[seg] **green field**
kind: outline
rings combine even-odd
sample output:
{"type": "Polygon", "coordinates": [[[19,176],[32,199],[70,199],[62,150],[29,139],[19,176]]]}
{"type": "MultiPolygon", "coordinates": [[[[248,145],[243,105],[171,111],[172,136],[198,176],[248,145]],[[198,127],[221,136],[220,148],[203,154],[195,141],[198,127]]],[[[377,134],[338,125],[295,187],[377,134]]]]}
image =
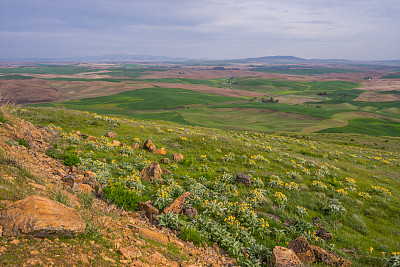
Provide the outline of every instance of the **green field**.
{"type": "Polygon", "coordinates": [[[36,77],[32,77],[16,74],[13,74],[9,75],[0,75],[0,80],[20,80],[33,79],[36,77]]]}
{"type": "Polygon", "coordinates": [[[39,104],[36,106],[59,107],[63,107],[82,110],[110,110],[111,115],[114,110],[156,110],[177,107],[183,105],[187,105],[211,103],[218,103],[238,100],[237,98],[227,97],[209,94],[188,90],[176,88],[163,88],[156,87],[152,88],[140,89],[102,97],[88,98],[79,100],[55,103],[39,104]]]}

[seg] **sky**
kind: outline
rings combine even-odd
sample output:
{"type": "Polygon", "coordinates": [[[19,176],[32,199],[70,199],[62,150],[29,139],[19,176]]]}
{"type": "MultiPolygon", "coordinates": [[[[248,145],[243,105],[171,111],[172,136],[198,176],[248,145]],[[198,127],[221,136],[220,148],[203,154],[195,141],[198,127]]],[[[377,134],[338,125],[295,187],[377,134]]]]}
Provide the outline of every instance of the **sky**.
{"type": "Polygon", "coordinates": [[[146,55],[193,58],[220,59],[230,59],[282,55],[290,55],[304,58],[370,60],[385,60],[400,59],[400,0],[0,0],[0,58],[58,58],[95,56],[113,54],[146,55]]]}

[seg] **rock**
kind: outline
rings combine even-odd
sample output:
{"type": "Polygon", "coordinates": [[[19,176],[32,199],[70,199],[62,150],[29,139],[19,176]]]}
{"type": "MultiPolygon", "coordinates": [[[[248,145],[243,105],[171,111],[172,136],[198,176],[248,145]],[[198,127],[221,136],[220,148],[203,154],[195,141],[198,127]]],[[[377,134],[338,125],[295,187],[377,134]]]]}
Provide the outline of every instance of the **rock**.
{"type": "Polygon", "coordinates": [[[236,181],[239,183],[241,183],[247,186],[250,186],[251,184],[251,177],[245,174],[237,174],[236,181]]]}
{"type": "Polygon", "coordinates": [[[166,155],[167,153],[165,149],[166,148],[161,148],[156,150],[152,153],[154,154],[159,155],[166,155]]]}
{"type": "Polygon", "coordinates": [[[62,169],[58,169],[53,172],[56,176],[57,175],[61,177],[64,177],[66,174],[66,172],[62,169]]]}
{"type": "Polygon", "coordinates": [[[163,255],[158,252],[154,252],[148,259],[148,261],[151,266],[167,266],[168,262],[168,261],[163,255]]]}
{"type": "Polygon", "coordinates": [[[158,221],[159,210],[153,206],[151,205],[151,201],[146,201],[148,202],[139,202],[138,205],[138,209],[139,211],[143,211],[145,212],[145,216],[149,219],[150,222],[157,221],[158,221]]]}
{"type": "Polygon", "coordinates": [[[84,184],[80,183],[80,184],[75,183],[73,187],[72,188],[73,191],[76,192],[83,192],[90,193],[94,191],[94,190],[90,185],[86,184],[84,184]]]}
{"type": "Polygon", "coordinates": [[[332,235],[333,234],[326,230],[322,229],[320,230],[316,230],[315,232],[316,236],[321,238],[325,240],[326,241],[331,242],[333,237],[332,235]]]}
{"type": "Polygon", "coordinates": [[[164,209],[162,213],[165,214],[169,212],[176,213],[174,214],[178,214],[181,212],[185,205],[187,200],[190,198],[191,194],[190,192],[185,192],[180,196],[172,203],[164,209]]]}
{"type": "Polygon", "coordinates": [[[171,161],[167,158],[164,158],[159,161],[164,164],[167,164],[171,161]]]}
{"type": "Polygon", "coordinates": [[[161,176],[163,173],[162,169],[158,162],[151,162],[150,165],[144,168],[141,173],[141,179],[144,180],[151,181],[155,179],[161,179],[161,176]]]}
{"type": "Polygon", "coordinates": [[[315,256],[316,261],[319,262],[323,263],[330,266],[351,266],[352,264],[351,262],[329,251],[323,249],[317,246],[311,246],[312,249],[315,256]]]}
{"type": "Polygon", "coordinates": [[[22,234],[30,235],[38,237],[69,235],[80,233],[84,231],[86,227],[86,225],[75,209],[70,208],[58,202],[50,200],[46,198],[38,196],[30,196],[8,206],[0,212],[0,225],[3,227],[4,235],[11,236],[16,236],[22,234]]]}
{"type": "Polygon", "coordinates": [[[67,185],[72,188],[76,182],[77,181],[78,183],[78,178],[72,175],[65,175],[61,180],[67,185]]]}
{"type": "Polygon", "coordinates": [[[93,142],[97,140],[97,138],[93,136],[89,136],[84,140],[88,141],[92,141],[93,142]]]}
{"type": "Polygon", "coordinates": [[[129,228],[140,235],[141,236],[146,239],[150,239],[154,241],[158,242],[164,245],[168,245],[169,243],[169,239],[167,236],[154,231],[131,224],[128,224],[127,227],[129,228]]]}
{"type": "Polygon", "coordinates": [[[121,145],[121,143],[119,141],[115,140],[113,140],[112,143],[113,146],[117,146],[117,147],[121,145]]]}
{"type": "Polygon", "coordinates": [[[85,177],[82,181],[83,183],[88,185],[94,189],[99,188],[100,188],[100,185],[98,181],[93,178],[89,177],[85,177]]]}
{"type": "Polygon", "coordinates": [[[267,213],[261,213],[264,215],[268,218],[272,219],[278,222],[281,222],[281,218],[273,214],[267,213]]]}
{"type": "Polygon", "coordinates": [[[199,214],[196,208],[192,207],[185,207],[183,210],[183,214],[187,217],[193,219],[197,216],[199,215],[199,214]]]}
{"type": "Polygon", "coordinates": [[[17,245],[21,242],[17,239],[15,239],[11,241],[10,244],[17,245]]]}
{"type": "Polygon", "coordinates": [[[109,132],[104,136],[111,138],[116,138],[117,137],[117,133],[113,132],[109,132]]]}
{"type": "Polygon", "coordinates": [[[176,153],[172,154],[172,157],[175,162],[181,162],[179,161],[183,160],[184,157],[183,156],[181,153],[176,153]]]}
{"type": "Polygon", "coordinates": [[[303,266],[302,262],[299,259],[293,251],[293,250],[284,247],[278,246],[276,246],[273,250],[271,262],[272,261],[274,267],[298,267],[303,266]]]}
{"type": "Polygon", "coordinates": [[[3,234],[3,228],[4,227],[0,226],[0,238],[3,234]]]}
{"type": "Polygon", "coordinates": [[[84,173],[84,177],[93,178],[97,175],[95,172],[89,170],[85,170],[84,173]]]}
{"type": "Polygon", "coordinates": [[[130,146],[134,149],[139,149],[140,147],[141,146],[137,143],[134,143],[130,146]]]}
{"type": "Polygon", "coordinates": [[[119,252],[127,259],[135,259],[141,257],[142,255],[140,251],[137,247],[133,246],[128,246],[130,247],[127,247],[119,249],[119,252]]]}
{"type": "Polygon", "coordinates": [[[149,267],[149,265],[145,263],[141,262],[143,261],[138,260],[134,260],[130,265],[132,267],[149,267]]]}
{"type": "Polygon", "coordinates": [[[147,139],[144,144],[143,147],[144,149],[150,151],[148,152],[152,152],[156,151],[156,147],[152,142],[150,139],[147,139]]]}
{"type": "Polygon", "coordinates": [[[300,236],[300,237],[290,242],[289,241],[288,248],[293,250],[296,254],[299,259],[304,263],[312,263],[315,261],[315,257],[310,245],[307,240],[304,236],[300,236]]]}

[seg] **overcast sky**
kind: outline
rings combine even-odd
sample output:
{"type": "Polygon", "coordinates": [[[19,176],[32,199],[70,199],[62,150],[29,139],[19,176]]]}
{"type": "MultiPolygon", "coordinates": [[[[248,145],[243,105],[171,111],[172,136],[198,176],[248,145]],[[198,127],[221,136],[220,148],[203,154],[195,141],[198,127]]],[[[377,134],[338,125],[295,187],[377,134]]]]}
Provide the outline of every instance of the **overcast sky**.
{"type": "Polygon", "coordinates": [[[116,53],[179,57],[220,59],[254,57],[278,55],[291,55],[306,58],[384,59],[400,59],[400,0],[394,0],[0,0],[0,58],[93,56],[116,53]]]}

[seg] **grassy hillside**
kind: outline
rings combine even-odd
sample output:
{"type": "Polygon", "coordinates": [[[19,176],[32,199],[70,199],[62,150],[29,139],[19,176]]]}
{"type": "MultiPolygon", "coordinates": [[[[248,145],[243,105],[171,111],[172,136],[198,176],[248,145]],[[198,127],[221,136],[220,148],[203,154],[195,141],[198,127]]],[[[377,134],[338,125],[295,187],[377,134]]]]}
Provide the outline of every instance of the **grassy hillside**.
{"type": "Polygon", "coordinates": [[[63,151],[67,150],[80,157],[79,169],[88,169],[96,172],[98,181],[106,186],[103,190],[113,200],[112,195],[129,191],[136,196],[133,200],[116,201],[121,205],[135,209],[135,201],[150,199],[157,208],[164,208],[183,192],[188,191],[193,194],[189,206],[196,207],[200,214],[197,218],[191,219],[184,216],[161,216],[161,222],[172,228],[180,228],[179,237],[192,241],[196,244],[216,242],[243,265],[253,266],[267,260],[275,245],[287,246],[288,242],[304,234],[311,243],[321,246],[350,260],[354,266],[381,266],[390,260],[399,260],[390,253],[397,252],[400,245],[400,153],[400,139],[336,134],[269,135],[248,131],[237,132],[178,125],[166,122],[155,122],[109,117],[75,111],[50,108],[28,108],[17,111],[18,116],[44,127],[50,127],[60,133],[62,140],[53,145],[63,151]],[[165,147],[168,158],[174,153],[182,153],[185,159],[177,163],[173,162],[161,165],[174,174],[163,176],[164,183],[139,181],[139,172],[152,161],[160,161],[163,156],[153,154],[140,149],[135,150],[129,146],[133,143],[142,144],[149,137],[158,148],[165,147]],[[314,235],[318,228],[314,222],[316,217],[333,236],[332,243],[314,235]],[[251,177],[251,186],[247,187],[236,182],[235,178],[237,173],[245,173],[251,177]],[[103,137],[109,130],[117,133],[116,139],[127,145],[122,147],[111,145],[112,140],[103,137]],[[97,142],[86,141],[73,133],[77,132],[98,137],[97,142]],[[378,142],[379,146],[359,141],[364,139],[378,142]],[[387,144],[391,149],[382,148],[379,144],[387,144]],[[355,257],[345,251],[354,250],[355,257]]]}

